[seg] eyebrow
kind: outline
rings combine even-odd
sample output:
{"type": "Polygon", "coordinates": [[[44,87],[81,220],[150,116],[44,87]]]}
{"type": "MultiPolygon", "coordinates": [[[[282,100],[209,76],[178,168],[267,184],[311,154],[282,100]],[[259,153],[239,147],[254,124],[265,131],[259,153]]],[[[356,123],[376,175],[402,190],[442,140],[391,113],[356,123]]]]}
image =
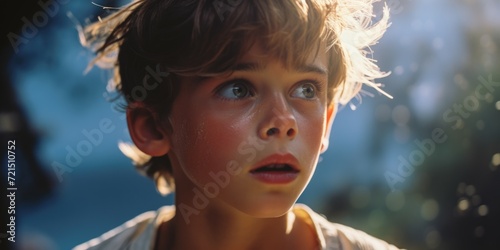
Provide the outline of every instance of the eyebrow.
{"type": "MultiPolygon", "coordinates": [[[[327,71],[325,69],[312,64],[308,64],[310,65],[301,65],[297,68],[293,68],[299,72],[306,73],[316,73],[324,75],[327,75],[327,71]]],[[[263,64],[255,63],[240,63],[236,65],[233,68],[234,71],[258,71],[263,69],[264,65],[263,64]]]]}

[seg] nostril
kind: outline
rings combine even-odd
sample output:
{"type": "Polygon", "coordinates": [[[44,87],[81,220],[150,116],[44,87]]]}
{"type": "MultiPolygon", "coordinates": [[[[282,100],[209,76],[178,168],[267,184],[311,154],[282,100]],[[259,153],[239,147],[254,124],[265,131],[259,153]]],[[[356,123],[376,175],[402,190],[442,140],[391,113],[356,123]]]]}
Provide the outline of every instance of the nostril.
{"type": "Polygon", "coordinates": [[[294,129],[289,129],[287,132],[287,136],[292,137],[294,137],[296,132],[295,131],[294,129]]]}
{"type": "Polygon", "coordinates": [[[267,131],[267,135],[270,136],[271,136],[278,133],[278,129],[276,128],[271,128],[267,131]]]}

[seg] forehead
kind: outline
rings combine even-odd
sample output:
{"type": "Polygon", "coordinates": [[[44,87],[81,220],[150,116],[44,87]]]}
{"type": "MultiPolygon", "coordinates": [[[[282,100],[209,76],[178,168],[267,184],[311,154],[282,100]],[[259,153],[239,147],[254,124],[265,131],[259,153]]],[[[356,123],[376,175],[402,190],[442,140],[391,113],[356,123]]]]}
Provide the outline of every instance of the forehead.
{"type": "Polygon", "coordinates": [[[248,51],[244,53],[241,59],[237,63],[232,70],[258,70],[266,67],[268,62],[272,61],[276,61],[287,68],[287,70],[292,70],[302,72],[311,72],[328,75],[327,55],[325,46],[323,43],[315,47],[307,56],[305,60],[301,61],[294,65],[288,62],[284,61],[286,59],[279,59],[271,56],[269,52],[265,50],[260,43],[255,43],[257,44],[252,45],[248,51]]]}

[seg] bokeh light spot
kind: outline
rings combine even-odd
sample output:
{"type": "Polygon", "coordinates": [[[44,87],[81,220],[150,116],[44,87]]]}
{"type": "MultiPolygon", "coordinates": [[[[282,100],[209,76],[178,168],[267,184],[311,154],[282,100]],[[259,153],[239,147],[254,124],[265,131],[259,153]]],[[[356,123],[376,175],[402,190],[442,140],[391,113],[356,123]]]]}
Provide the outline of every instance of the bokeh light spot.
{"type": "Polygon", "coordinates": [[[402,143],[407,143],[410,138],[410,136],[411,132],[409,127],[405,125],[401,125],[394,128],[394,136],[397,142],[402,143]]]}
{"type": "Polygon", "coordinates": [[[441,241],[441,237],[439,232],[435,230],[432,230],[428,232],[425,238],[425,241],[428,247],[432,249],[436,248],[440,245],[441,241]]]}
{"type": "Polygon", "coordinates": [[[371,228],[378,228],[382,226],[384,221],[386,220],[386,216],[384,212],[382,210],[378,209],[376,209],[371,212],[368,217],[368,223],[371,228]]]}
{"type": "Polygon", "coordinates": [[[434,220],[437,216],[439,212],[439,204],[433,199],[428,199],[422,204],[421,211],[421,215],[424,219],[429,221],[434,220]]]}
{"type": "Polygon", "coordinates": [[[403,192],[399,191],[395,191],[390,193],[386,196],[386,205],[389,210],[393,211],[397,211],[403,208],[405,204],[405,197],[403,192]]]}
{"type": "Polygon", "coordinates": [[[494,96],[490,93],[486,93],[485,96],[485,101],[490,103],[494,101],[494,96]]]}
{"type": "Polygon", "coordinates": [[[461,119],[457,121],[455,125],[456,128],[459,129],[463,129],[465,126],[465,124],[463,120],[461,119]]]}
{"type": "Polygon", "coordinates": [[[497,153],[493,155],[492,159],[492,163],[494,167],[498,167],[500,164],[500,153],[497,153]]]}
{"type": "Polygon", "coordinates": [[[470,205],[468,200],[466,199],[460,199],[458,203],[458,208],[460,211],[464,211],[468,210],[470,205]]]}
{"type": "Polygon", "coordinates": [[[477,211],[480,216],[485,216],[487,215],[489,210],[487,206],[486,205],[482,205],[478,207],[477,211]]]}
{"type": "Polygon", "coordinates": [[[454,81],[461,89],[466,90],[469,88],[469,83],[465,77],[461,74],[456,74],[454,77],[454,81]]]}
{"type": "Polygon", "coordinates": [[[402,105],[398,105],[393,109],[392,116],[394,122],[398,125],[405,125],[409,122],[410,118],[410,112],[408,108],[406,106],[402,105]]]}
{"type": "Polygon", "coordinates": [[[474,195],[476,190],[474,186],[472,185],[468,185],[465,190],[466,194],[470,196],[474,195]]]}
{"type": "Polygon", "coordinates": [[[399,65],[395,67],[394,72],[396,75],[400,75],[404,74],[404,68],[401,66],[399,65]]]}

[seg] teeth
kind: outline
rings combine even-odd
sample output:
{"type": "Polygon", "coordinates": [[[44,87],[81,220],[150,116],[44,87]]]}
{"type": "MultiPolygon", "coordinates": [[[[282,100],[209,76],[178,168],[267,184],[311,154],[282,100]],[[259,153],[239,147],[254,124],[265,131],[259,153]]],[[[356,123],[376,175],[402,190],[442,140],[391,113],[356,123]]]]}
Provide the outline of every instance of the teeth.
{"type": "Polygon", "coordinates": [[[286,164],[272,164],[268,166],[270,167],[268,168],[278,168],[276,169],[281,168],[285,168],[286,166],[286,164]]]}
{"type": "Polygon", "coordinates": [[[283,171],[288,170],[286,171],[291,171],[292,169],[289,165],[285,164],[272,164],[261,167],[253,171],[256,171],[254,172],[269,171],[283,171]]]}

